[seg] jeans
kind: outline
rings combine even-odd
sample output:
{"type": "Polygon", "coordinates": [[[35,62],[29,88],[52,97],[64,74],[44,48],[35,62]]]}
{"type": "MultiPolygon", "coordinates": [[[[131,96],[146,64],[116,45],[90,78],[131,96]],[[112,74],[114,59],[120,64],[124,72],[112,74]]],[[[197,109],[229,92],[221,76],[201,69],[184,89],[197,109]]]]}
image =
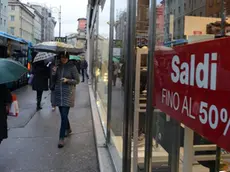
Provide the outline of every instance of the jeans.
{"type": "Polygon", "coordinates": [[[59,138],[62,139],[64,139],[66,134],[66,131],[70,129],[70,125],[68,117],[69,112],[70,108],[71,107],[59,107],[59,109],[61,117],[61,125],[59,138]]]}
{"type": "Polygon", "coordinates": [[[89,79],[88,72],[87,74],[87,69],[81,69],[82,78],[82,82],[84,82],[85,78],[85,74],[88,80],[89,79]]]}

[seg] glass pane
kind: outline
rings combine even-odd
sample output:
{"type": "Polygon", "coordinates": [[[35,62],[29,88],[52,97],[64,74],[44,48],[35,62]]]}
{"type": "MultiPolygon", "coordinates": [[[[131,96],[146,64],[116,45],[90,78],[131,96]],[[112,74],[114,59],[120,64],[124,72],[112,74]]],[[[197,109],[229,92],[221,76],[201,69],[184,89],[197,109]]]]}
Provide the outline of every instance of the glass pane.
{"type": "MultiPolygon", "coordinates": [[[[156,31],[156,49],[155,54],[157,59],[154,64],[157,69],[155,71],[158,79],[156,84],[160,85],[162,90],[167,89],[167,93],[171,93],[163,97],[163,91],[161,91],[162,97],[158,96],[157,104],[159,108],[170,116],[168,116],[163,113],[159,115],[153,123],[154,129],[156,126],[156,135],[160,145],[166,150],[169,156],[169,165],[170,171],[191,172],[211,172],[218,171],[216,165],[216,155],[217,151],[216,146],[208,137],[218,131],[214,129],[208,133],[205,133],[206,125],[203,125],[199,118],[201,114],[200,110],[202,101],[207,101],[212,100],[214,92],[210,92],[210,89],[196,88],[191,84],[190,80],[187,84],[183,83],[171,83],[170,76],[173,70],[172,67],[173,65],[171,61],[176,53],[179,57],[179,65],[184,62],[189,63],[192,58],[191,55],[200,56],[204,52],[210,53],[210,48],[207,46],[202,46],[209,40],[219,39],[223,33],[229,33],[228,23],[230,20],[226,18],[222,20],[224,25],[221,25],[221,17],[224,12],[227,16],[229,7],[227,1],[217,0],[201,1],[193,0],[181,1],[169,0],[167,1],[157,2],[156,31]],[[182,103],[180,109],[178,111],[174,108],[170,107],[170,102],[167,107],[160,103],[164,101],[176,92],[180,95],[179,99],[182,103]],[[189,112],[186,113],[183,108],[187,106],[183,104],[186,101],[185,97],[191,97],[190,101],[189,112]],[[197,42],[202,47],[199,51],[197,48],[192,48],[197,42]],[[177,149],[179,145],[179,155],[172,149],[177,149]],[[209,94],[199,95],[203,90],[209,94]],[[164,119],[163,122],[159,122],[159,117],[164,119]],[[176,158],[179,161],[175,162],[172,157],[176,158]],[[161,73],[165,73],[169,76],[166,77],[161,73]],[[225,8],[221,8],[223,3],[225,8]],[[176,138],[177,133],[179,133],[178,138],[176,138]],[[176,162],[179,167],[175,167],[176,162]],[[177,123],[172,119],[176,119],[177,123]]],[[[219,171],[223,171],[226,170],[228,153],[221,149],[221,158],[219,171]]],[[[189,66],[189,73],[192,69],[196,70],[195,66],[189,66]]],[[[197,56],[195,64],[199,64],[197,56]]],[[[182,68],[179,69],[178,73],[182,72],[182,68]]],[[[219,137],[214,141],[218,142],[219,137]]]]}
{"type": "Polygon", "coordinates": [[[119,171],[122,171],[122,162],[123,132],[124,98],[124,89],[125,61],[125,54],[124,56],[125,46],[126,28],[127,18],[126,7],[127,9],[126,1],[120,0],[115,0],[115,12],[114,16],[115,20],[114,30],[113,51],[112,74],[112,80],[111,115],[111,148],[116,166],[119,171]]]}
{"type": "Polygon", "coordinates": [[[106,131],[107,121],[107,113],[108,87],[108,70],[109,50],[109,30],[110,10],[110,2],[106,0],[103,10],[99,7],[99,30],[97,40],[97,48],[96,52],[97,58],[95,62],[96,70],[95,68],[97,87],[97,104],[99,108],[99,112],[101,116],[102,123],[105,131],[106,131]]]}

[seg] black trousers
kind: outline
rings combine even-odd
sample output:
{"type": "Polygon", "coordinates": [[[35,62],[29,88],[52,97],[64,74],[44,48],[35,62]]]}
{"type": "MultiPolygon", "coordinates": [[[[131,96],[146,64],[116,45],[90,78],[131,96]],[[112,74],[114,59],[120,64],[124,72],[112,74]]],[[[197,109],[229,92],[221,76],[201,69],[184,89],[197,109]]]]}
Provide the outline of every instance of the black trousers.
{"type": "Polygon", "coordinates": [[[40,106],[41,104],[42,97],[43,91],[37,90],[37,106],[40,106]]]}

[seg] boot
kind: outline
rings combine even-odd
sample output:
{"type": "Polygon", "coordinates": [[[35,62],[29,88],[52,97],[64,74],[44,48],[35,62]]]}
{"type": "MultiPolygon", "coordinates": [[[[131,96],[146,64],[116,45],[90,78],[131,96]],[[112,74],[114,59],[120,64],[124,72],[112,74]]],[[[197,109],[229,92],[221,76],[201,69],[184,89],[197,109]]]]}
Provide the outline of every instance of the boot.
{"type": "Polygon", "coordinates": [[[41,110],[42,109],[41,104],[39,101],[37,104],[37,111],[41,110]]]}

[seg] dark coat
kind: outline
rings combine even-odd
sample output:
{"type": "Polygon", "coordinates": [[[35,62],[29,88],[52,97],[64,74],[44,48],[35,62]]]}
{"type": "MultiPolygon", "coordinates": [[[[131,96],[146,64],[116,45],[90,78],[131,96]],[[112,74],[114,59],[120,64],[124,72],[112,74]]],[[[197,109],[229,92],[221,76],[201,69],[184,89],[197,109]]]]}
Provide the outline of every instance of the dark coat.
{"type": "Polygon", "coordinates": [[[44,62],[39,63],[38,61],[38,63],[34,63],[32,71],[32,73],[34,76],[32,83],[32,86],[33,90],[40,91],[48,91],[49,86],[48,86],[50,74],[50,68],[47,67],[44,63],[44,62]]]}
{"type": "Polygon", "coordinates": [[[11,104],[12,100],[12,97],[10,92],[5,85],[0,85],[0,96],[1,94],[0,99],[0,144],[2,140],[7,138],[8,137],[7,126],[7,117],[6,106],[10,104],[11,104]]]}
{"type": "Polygon", "coordinates": [[[79,75],[76,66],[71,62],[68,63],[63,65],[59,65],[57,69],[56,75],[54,77],[56,82],[55,83],[55,91],[54,89],[55,97],[55,105],[57,106],[72,107],[74,106],[75,98],[75,92],[76,86],[79,82],[79,75]],[[60,80],[63,78],[71,79],[70,80],[68,83],[64,83],[60,80]]]}
{"type": "Polygon", "coordinates": [[[88,63],[85,59],[81,61],[81,69],[87,69],[88,67],[88,63]]]}

